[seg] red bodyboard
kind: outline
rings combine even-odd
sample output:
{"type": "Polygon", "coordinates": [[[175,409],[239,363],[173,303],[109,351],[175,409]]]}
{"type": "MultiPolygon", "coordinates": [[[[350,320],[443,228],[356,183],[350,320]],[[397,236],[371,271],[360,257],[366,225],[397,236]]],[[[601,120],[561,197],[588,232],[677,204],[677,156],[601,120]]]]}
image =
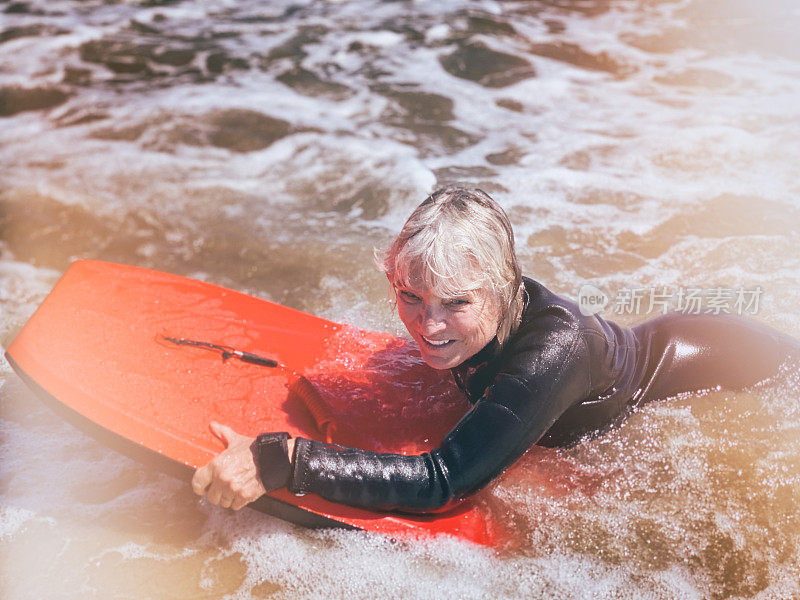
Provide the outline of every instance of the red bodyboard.
{"type": "MultiPolygon", "coordinates": [[[[209,421],[219,421],[250,437],[266,431],[288,431],[292,436],[324,439],[307,406],[287,390],[294,371],[312,382],[331,415],[343,425],[332,441],[378,451],[417,453],[435,447],[469,407],[445,374],[426,367],[414,345],[390,334],[360,330],[204,282],[141,268],[89,260],[73,263],[5,353],[15,370],[52,408],[89,433],[125,453],[188,478],[197,466],[207,463],[223,446],[208,430],[209,421]],[[278,361],[285,369],[244,362],[203,347],[172,343],[169,338],[213,343],[278,361]]],[[[366,511],[332,503],[312,494],[300,497],[280,489],[251,506],[304,525],[341,525],[393,535],[429,536],[442,533],[485,545],[495,545],[500,535],[480,500],[468,500],[453,511],[433,516],[414,516],[366,511]]]]}

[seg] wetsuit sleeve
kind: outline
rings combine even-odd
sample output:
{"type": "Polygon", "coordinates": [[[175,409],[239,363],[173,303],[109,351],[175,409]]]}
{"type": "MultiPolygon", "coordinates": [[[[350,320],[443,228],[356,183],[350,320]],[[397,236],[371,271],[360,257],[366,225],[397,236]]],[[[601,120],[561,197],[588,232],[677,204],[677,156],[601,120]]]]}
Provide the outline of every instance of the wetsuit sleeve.
{"type": "Polygon", "coordinates": [[[288,484],[289,490],[297,494],[314,493],[335,502],[377,510],[392,510],[415,513],[444,510],[484,486],[500,474],[540,438],[566,409],[586,393],[587,383],[585,347],[577,333],[560,331],[555,337],[546,335],[520,351],[506,370],[499,374],[483,396],[433,451],[419,455],[379,453],[337,446],[302,438],[296,439],[292,471],[288,484]]]}

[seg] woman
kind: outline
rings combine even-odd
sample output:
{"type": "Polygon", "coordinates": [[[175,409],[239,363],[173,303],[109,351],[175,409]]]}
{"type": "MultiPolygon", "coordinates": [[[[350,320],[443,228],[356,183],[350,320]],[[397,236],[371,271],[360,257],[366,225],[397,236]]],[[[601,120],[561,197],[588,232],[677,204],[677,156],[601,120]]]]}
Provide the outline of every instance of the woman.
{"type": "Polygon", "coordinates": [[[736,390],[775,374],[782,360],[800,356],[800,343],[765,326],[730,316],[668,314],[629,329],[595,316],[582,315],[575,303],[553,294],[537,282],[523,277],[516,258],[512,228],[504,211],[483,191],[450,188],[433,193],[416,209],[386,253],[381,265],[395,291],[399,316],[420,349],[423,360],[434,369],[448,369],[473,406],[436,449],[416,456],[370,452],[300,438],[293,440],[285,433],[266,433],[253,440],[217,423],[211,429],[228,448],[194,475],[193,491],[222,506],[238,509],[270,490],[285,486],[295,494],[316,493],[332,501],[378,510],[429,512],[445,510],[497,477],[532,445],[568,445],[616,423],[634,407],[657,398],[720,386],[736,390]]]}

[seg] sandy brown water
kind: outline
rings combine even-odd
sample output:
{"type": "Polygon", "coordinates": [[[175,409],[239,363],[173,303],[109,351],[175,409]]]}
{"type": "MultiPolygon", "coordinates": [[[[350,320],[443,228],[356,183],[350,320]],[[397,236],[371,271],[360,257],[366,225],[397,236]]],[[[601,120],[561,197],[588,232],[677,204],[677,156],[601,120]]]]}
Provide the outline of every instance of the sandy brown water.
{"type": "MultiPolygon", "coordinates": [[[[603,316],[630,325],[659,312],[647,308],[654,293],[700,290],[707,310],[714,292],[762,291],[746,315],[800,337],[800,187],[796,176],[800,134],[800,13],[789,1],[419,2],[0,2],[0,342],[5,347],[73,259],[94,258],[140,265],[207,280],[356,326],[399,332],[382,277],[372,266],[373,248],[387,244],[412,208],[436,185],[456,183],[483,187],[511,214],[524,270],[554,291],[574,298],[588,282],[611,298],[603,316]],[[621,299],[638,289],[642,306],[633,312],[621,299]]],[[[650,404],[616,430],[567,450],[533,449],[486,493],[497,515],[517,531],[515,542],[495,552],[451,540],[392,540],[360,532],[306,530],[249,510],[231,514],[195,498],[186,484],[146,469],[82,435],[46,409],[2,361],[0,368],[0,595],[4,598],[584,598],[800,598],[800,398],[796,368],[744,392],[709,391],[650,404]]]]}

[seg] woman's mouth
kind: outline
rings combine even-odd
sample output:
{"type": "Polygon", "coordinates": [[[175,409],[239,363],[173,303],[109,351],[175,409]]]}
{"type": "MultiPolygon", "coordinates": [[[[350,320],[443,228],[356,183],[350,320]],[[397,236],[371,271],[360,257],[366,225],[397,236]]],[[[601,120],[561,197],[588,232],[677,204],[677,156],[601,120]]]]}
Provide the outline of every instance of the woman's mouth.
{"type": "Polygon", "coordinates": [[[428,346],[434,348],[442,348],[447,346],[455,340],[437,340],[429,339],[424,336],[420,335],[420,339],[428,346]]]}

